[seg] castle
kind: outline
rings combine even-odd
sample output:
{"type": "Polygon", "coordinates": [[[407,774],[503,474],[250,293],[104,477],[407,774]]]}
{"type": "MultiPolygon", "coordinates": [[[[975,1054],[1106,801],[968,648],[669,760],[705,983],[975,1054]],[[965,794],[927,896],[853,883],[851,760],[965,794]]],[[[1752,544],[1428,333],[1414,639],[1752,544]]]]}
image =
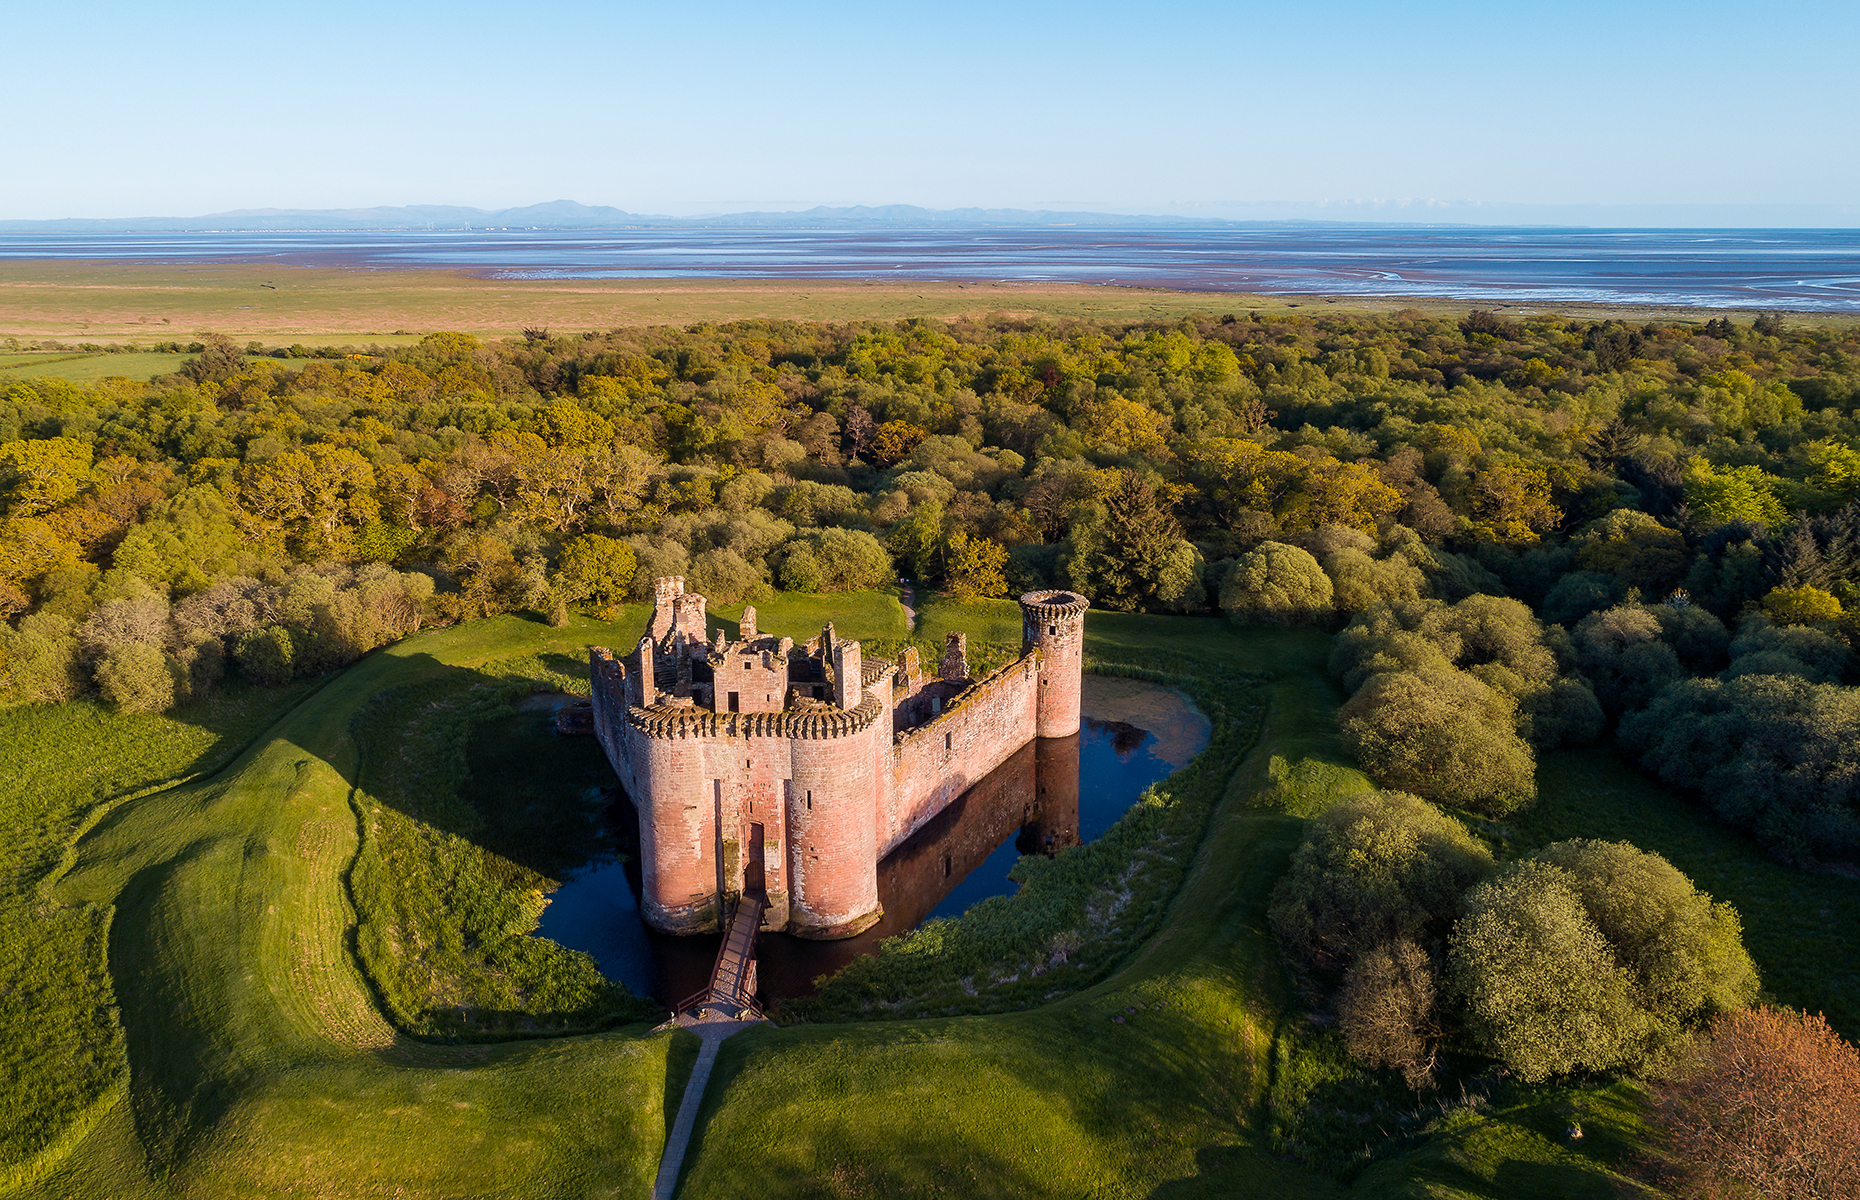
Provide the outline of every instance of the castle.
{"type": "Polygon", "coordinates": [[[594,731],[639,814],[643,917],[668,934],[717,930],[730,902],[748,892],[765,898],[762,927],[814,938],[851,937],[880,920],[877,864],[949,804],[1036,738],[1070,738],[1079,728],[1085,598],[1059,590],[1022,596],[1022,654],[980,681],[970,678],[964,635],[951,634],[934,672],[926,671],[911,646],[894,662],[862,655],[859,642],[836,637],[831,624],[804,645],[759,633],[753,608],[744,610],[736,640],[707,634],[704,597],[684,591],[682,576],[655,580],[655,605],[648,632],[623,660],[602,647],[590,650],[594,731]]]}

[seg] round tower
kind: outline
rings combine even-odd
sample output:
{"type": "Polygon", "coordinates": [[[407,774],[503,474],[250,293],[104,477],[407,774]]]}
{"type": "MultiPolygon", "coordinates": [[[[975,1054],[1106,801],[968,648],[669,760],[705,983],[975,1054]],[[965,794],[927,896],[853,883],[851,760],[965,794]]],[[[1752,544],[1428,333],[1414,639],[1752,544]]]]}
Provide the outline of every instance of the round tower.
{"type": "Polygon", "coordinates": [[[1080,730],[1084,619],[1089,603],[1084,597],[1067,590],[1030,592],[1019,599],[1023,618],[1023,653],[1037,646],[1043,654],[1039,670],[1035,736],[1043,738],[1069,737],[1080,730]]]}

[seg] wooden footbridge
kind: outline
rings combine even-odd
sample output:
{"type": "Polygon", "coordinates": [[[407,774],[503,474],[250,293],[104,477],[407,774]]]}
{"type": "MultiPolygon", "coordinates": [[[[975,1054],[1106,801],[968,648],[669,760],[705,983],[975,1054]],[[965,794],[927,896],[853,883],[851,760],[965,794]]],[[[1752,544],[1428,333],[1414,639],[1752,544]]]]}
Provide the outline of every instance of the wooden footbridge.
{"type": "Polygon", "coordinates": [[[746,890],[731,912],[707,988],[683,1000],[675,1010],[679,1018],[743,1020],[762,1020],[762,1011],[754,998],[757,987],[756,942],[767,899],[760,890],[746,890]]]}
{"type": "Polygon", "coordinates": [[[746,891],[731,913],[708,986],[676,1006],[674,1022],[698,1035],[702,1044],[662,1154],[652,1193],[653,1200],[672,1200],[706,1086],[722,1041],[742,1029],[766,1020],[754,997],[757,986],[756,941],[766,903],[766,895],[760,889],[746,891]]]}

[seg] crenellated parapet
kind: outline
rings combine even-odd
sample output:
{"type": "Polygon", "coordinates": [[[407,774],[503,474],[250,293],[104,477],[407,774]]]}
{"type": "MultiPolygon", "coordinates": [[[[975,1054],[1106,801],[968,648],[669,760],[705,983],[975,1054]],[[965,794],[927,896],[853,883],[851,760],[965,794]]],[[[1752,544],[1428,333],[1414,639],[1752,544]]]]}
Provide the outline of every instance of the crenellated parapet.
{"type": "Polygon", "coordinates": [[[1069,627],[1081,622],[1089,607],[1089,601],[1076,593],[1062,590],[1047,590],[1024,594],[1019,601],[1023,615],[1023,646],[1035,645],[1045,637],[1057,636],[1062,628],[1069,627]],[[1047,625],[1048,632],[1042,635],[1038,630],[1039,625],[1047,625]]]}
{"type": "MultiPolygon", "coordinates": [[[[842,709],[819,703],[777,712],[747,713],[720,713],[692,706],[668,705],[629,708],[626,713],[627,724],[645,736],[659,739],[753,737],[807,739],[839,738],[857,734],[873,724],[885,709],[877,693],[868,692],[854,709],[842,709]]],[[[878,677],[882,678],[889,665],[879,668],[878,677]]]]}

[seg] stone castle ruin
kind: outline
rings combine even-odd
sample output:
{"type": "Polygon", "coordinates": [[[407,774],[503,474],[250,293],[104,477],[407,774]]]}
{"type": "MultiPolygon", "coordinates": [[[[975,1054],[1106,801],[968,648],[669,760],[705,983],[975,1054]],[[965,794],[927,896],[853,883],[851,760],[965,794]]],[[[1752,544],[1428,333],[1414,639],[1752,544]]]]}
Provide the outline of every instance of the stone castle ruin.
{"type": "Polygon", "coordinates": [[[1084,597],[1060,590],[1022,596],[1022,654],[980,681],[970,676],[964,635],[950,634],[940,661],[928,669],[910,646],[894,661],[863,655],[859,642],[837,637],[831,624],[804,645],[758,632],[754,608],[745,609],[736,638],[707,634],[705,600],[672,577],[655,580],[655,608],[647,633],[624,659],[601,647],[590,650],[594,731],[639,814],[643,917],[659,931],[683,934],[716,930],[735,900],[749,894],[763,901],[761,927],[814,938],[853,937],[881,918],[877,864],[956,799],[1036,738],[1069,738],[1080,729],[1084,597]]]}

